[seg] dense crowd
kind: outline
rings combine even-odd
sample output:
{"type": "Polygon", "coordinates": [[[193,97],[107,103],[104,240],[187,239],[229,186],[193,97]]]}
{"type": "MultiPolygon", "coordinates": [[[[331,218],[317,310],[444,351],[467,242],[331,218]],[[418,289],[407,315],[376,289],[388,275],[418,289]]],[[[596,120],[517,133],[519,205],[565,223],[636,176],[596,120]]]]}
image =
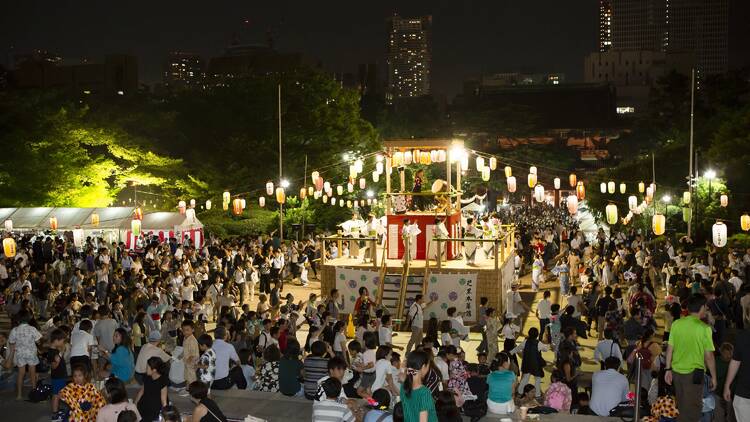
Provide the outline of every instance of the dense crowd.
{"type": "Polygon", "coordinates": [[[0,334],[2,365],[0,388],[14,390],[21,399],[25,380],[30,382],[29,400],[51,399],[52,420],[180,420],[180,411],[193,421],[226,420],[211,391],[237,388],[311,399],[313,421],[459,421],[464,416],[477,420],[487,414],[568,412],[595,415],[625,415],[633,410],[632,391],[642,391],[643,414],[654,420],[748,421],[750,396],[750,339],[743,327],[750,323],[750,252],[695,247],[689,239],[654,241],[634,231],[603,233],[588,239],[567,220],[556,220],[558,211],[537,209],[552,220],[533,226],[530,218],[517,235],[515,265],[519,276],[531,271],[531,288],[542,296],[535,304],[525,302],[516,281],[507,293],[505,313],[487,306],[487,298],[480,298],[479,321],[468,327],[457,310],[449,307],[445,321],[424,316],[431,303],[418,294],[408,308],[406,326],[412,333],[405,350],[393,343],[394,318],[362,288],[354,308],[352,328],[347,324],[342,295],[335,289],[299,300],[283,290],[286,282],[305,284],[323,253],[319,241],[285,242],[273,237],[227,240],[209,239],[201,249],[170,239],[146,238],[136,250],[90,238],[78,249],[65,239],[40,236],[17,239],[18,253],[0,264],[5,309],[14,324],[9,334],[0,334]],[[175,394],[192,398],[194,409],[177,409],[169,398],[175,394]],[[599,339],[593,354],[580,347],[579,339],[593,336],[599,339]],[[521,330],[530,312],[536,313],[540,325],[521,330]],[[583,370],[583,360],[596,360],[601,369],[592,373],[583,370]],[[558,300],[547,282],[554,279],[561,285],[558,300]],[[481,332],[482,343],[469,342],[470,331],[481,332]],[[128,400],[127,384],[138,384],[138,392],[128,400]],[[477,347],[476,359],[467,357],[466,347],[477,347]]]}

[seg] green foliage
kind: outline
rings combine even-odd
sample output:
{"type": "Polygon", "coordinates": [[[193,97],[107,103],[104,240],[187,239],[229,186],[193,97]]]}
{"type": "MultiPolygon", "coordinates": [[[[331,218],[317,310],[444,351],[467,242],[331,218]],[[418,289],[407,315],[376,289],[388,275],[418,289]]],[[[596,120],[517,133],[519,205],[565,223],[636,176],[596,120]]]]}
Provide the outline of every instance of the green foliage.
{"type": "Polygon", "coordinates": [[[213,209],[209,211],[204,211],[198,215],[199,220],[203,223],[207,231],[219,237],[229,237],[267,234],[278,227],[278,213],[262,208],[253,206],[248,208],[239,216],[232,215],[231,211],[224,211],[220,209],[213,209]]]}
{"type": "Polygon", "coordinates": [[[750,248],[750,235],[745,233],[738,233],[733,235],[728,238],[728,246],[732,248],[738,248],[736,249],[746,250],[750,248]]]}

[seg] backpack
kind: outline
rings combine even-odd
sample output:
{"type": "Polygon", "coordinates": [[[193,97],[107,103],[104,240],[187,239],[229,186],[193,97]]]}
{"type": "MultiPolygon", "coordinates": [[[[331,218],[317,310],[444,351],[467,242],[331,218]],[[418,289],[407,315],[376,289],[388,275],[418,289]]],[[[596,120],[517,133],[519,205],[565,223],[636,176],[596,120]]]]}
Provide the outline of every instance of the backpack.
{"type": "Polygon", "coordinates": [[[45,384],[41,379],[37,383],[36,387],[29,392],[28,399],[30,402],[35,403],[45,401],[51,398],[52,394],[52,386],[49,384],[45,384]]]}

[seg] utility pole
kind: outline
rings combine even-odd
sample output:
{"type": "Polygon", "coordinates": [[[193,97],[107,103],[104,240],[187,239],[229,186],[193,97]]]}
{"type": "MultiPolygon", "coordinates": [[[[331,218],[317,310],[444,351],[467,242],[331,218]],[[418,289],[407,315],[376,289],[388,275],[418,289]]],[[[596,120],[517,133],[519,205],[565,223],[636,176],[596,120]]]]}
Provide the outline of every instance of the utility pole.
{"type": "MultiPolygon", "coordinates": [[[[283,174],[282,161],[282,132],[281,109],[281,85],[279,82],[278,87],[278,140],[279,162],[279,179],[278,181],[280,187],[282,183],[283,174]]],[[[284,239],[283,224],[283,204],[279,202],[279,231],[280,240],[283,244],[284,239]]]]}
{"type": "MultiPolygon", "coordinates": [[[[691,93],[690,116],[689,152],[689,167],[688,186],[691,202],[688,206],[692,208],[694,201],[692,200],[693,184],[694,177],[693,166],[694,130],[694,97],[695,75],[695,70],[693,67],[691,74],[691,93]]],[[[691,240],[691,234],[692,218],[687,223],[687,238],[691,240]]]]}

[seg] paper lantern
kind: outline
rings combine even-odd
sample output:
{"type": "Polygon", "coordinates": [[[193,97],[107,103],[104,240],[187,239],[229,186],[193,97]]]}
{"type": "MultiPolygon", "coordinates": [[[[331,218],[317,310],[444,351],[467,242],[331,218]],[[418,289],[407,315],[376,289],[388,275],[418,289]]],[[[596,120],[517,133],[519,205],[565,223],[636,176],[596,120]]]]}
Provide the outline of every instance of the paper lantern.
{"type": "Polygon", "coordinates": [[[141,220],[138,220],[135,219],[131,220],[131,231],[134,236],[140,236],[141,232],[141,220]]]}
{"type": "Polygon", "coordinates": [[[352,183],[347,183],[347,192],[349,193],[353,193],[354,187],[352,183]]]}
{"type": "Polygon", "coordinates": [[[232,202],[232,213],[235,215],[241,215],[242,213],[242,202],[240,198],[235,198],[232,202]]]}
{"type": "Polygon", "coordinates": [[[421,154],[421,158],[420,160],[421,164],[426,165],[430,165],[432,162],[431,156],[430,152],[426,151],[423,151],[421,154]]]}
{"type": "Polygon", "coordinates": [[[430,156],[432,162],[439,162],[439,155],[438,150],[431,150],[430,153],[431,158],[430,156]]]}
{"type": "Polygon", "coordinates": [[[720,197],[720,203],[721,207],[727,207],[728,205],[728,197],[726,194],[722,194],[720,197]]]}
{"type": "Polygon", "coordinates": [[[569,195],[567,198],[567,208],[569,212],[571,215],[576,214],[578,205],[578,197],[575,195],[569,195]]]}
{"type": "Polygon", "coordinates": [[[277,187],[275,193],[276,201],[280,204],[284,204],[286,199],[285,191],[283,187],[277,187]]]}
{"type": "Polygon", "coordinates": [[[682,210],[683,221],[687,223],[688,223],[691,221],[692,217],[692,209],[688,207],[683,207],[682,210]]]}
{"type": "Polygon", "coordinates": [[[92,213],[91,216],[91,225],[97,228],[100,222],[100,218],[98,214],[96,213],[92,213]]]}
{"type": "Polygon", "coordinates": [[[185,201],[182,200],[178,202],[178,207],[180,214],[185,214],[185,211],[187,206],[185,201]]]}
{"type": "Polygon", "coordinates": [[[528,184],[529,188],[534,188],[537,184],[537,175],[533,173],[529,173],[528,176],[528,184]]]}
{"type": "Polygon", "coordinates": [[[320,177],[319,177],[314,184],[315,191],[316,191],[320,192],[324,187],[324,182],[322,178],[320,177]]]}
{"type": "Polygon", "coordinates": [[[690,204],[691,200],[691,194],[689,191],[685,191],[684,193],[683,191],[683,196],[682,198],[683,204],[688,205],[690,204]]]}
{"type": "Polygon", "coordinates": [[[57,230],[58,226],[58,221],[56,217],[54,216],[50,218],[49,222],[50,226],[50,229],[54,231],[57,230]]]}
{"type": "Polygon", "coordinates": [[[193,224],[195,221],[195,209],[193,208],[191,208],[186,210],[186,220],[191,224],[193,224]]]}
{"type": "Polygon", "coordinates": [[[402,165],[404,162],[404,153],[400,151],[398,151],[393,154],[392,161],[392,166],[395,167],[402,165]]]}
{"type": "Polygon", "coordinates": [[[579,201],[581,201],[585,199],[585,187],[583,182],[578,180],[576,188],[576,195],[579,201]]]}
{"type": "Polygon", "coordinates": [[[600,183],[600,191],[603,195],[604,194],[607,192],[607,184],[605,182],[601,182],[603,183],[600,183]]]}
{"type": "Polygon", "coordinates": [[[320,175],[318,171],[313,171],[311,174],[312,183],[315,184],[316,184],[317,180],[319,179],[320,175]]]}
{"type": "Polygon", "coordinates": [[[379,180],[379,175],[381,174],[376,171],[373,171],[372,175],[372,179],[374,183],[377,183],[379,180]]]}
{"type": "Polygon", "coordinates": [[[354,165],[350,165],[349,168],[349,178],[356,178],[358,173],[357,174],[356,168],[354,165]]]}
{"type": "Polygon", "coordinates": [[[337,202],[335,197],[334,199],[333,196],[330,200],[330,204],[331,206],[335,206],[337,202]]]}
{"type": "Polygon", "coordinates": [[[447,159],[447,154],[445,150],[439,150],[438,153],[438,161],[441,162],[445,162],[447,159]]]}
{"type": "Polygon", "coordinates": [[[272,181],[268,181],[266,184],[266,194],[269,195],[273,195],[274,191],[274,184],[272,181]]]}
{"type": "Polygon", "coordinates": [[[228,210],[229,202],[227,201],[223,201],[222,206],[223,210],[226,211],[228,210]]]}
{"type": "Polygon", "coordinates": [[[74,246],[78,248],[82,248],[83,244],[84,237],[84,233],[83,229],[77,228],[72,231],[73,237],[73,242],[74,246]]]}
{"type": "Polygon", "coordinates": [[[404,152],[404,158],[403,160],[405,165],[407,165],[411,164],[413,160],[413,156],[412,151],[408,151],[404,152]]]}
{"type": "Polygon", "coordinates": [[[640,182],[639,181],[638,188],[639,193],[644,193],[645,190],[645,186],[644,182],[640,182]]]}
{"type": "Polygon", "coordinates": [[[16,243],[14,239],[10,237],[6,237],[8,238],[3,239],[3,250],[5,258],[11,258],[15,257],[16,253],[16,243]]]}
{"type": "Polygon", "coordinates": [[[367,199],[367,203],[368,207],[370,205],[372,205],[372,199],[367,198],[369,199],[367,199]]]}
{"type": "Polygon", "coordinates": [[[479,172],[483,171],[483,169],[485,166],[485,161],[483,157],[477,157],[476,160],[476,170],[479,172]]]}
{"type": "Polygon", "coordinates": [[[489,181],[490,179],[490,168],[488,167],[484,167],[481,172],[482,174],[482,180],[485,181],[489,181]]]}
{"type": "Polygon", "coordinates": [[[638,199],[635,195],[631,195],[628,199],[628,207],[631,212],[633,212],[637,209],[638,205],[638,199]]]}
{"type": "Polygon", "coordinates": [[[336,190],[338,196],[339,194],[339,196],[343,195],[344,189],[342,185],[337,185],[336,190]]]}
{"type": "Polygon", "coordinates": [[[381,162],[376,163],[375,173],[382,174],[384,170],[382,161],[381,162]]]}
{"type": "Polygon", "coordinates": [[[460,160],[460,165],[461,169],[466,170],[468,169],[469,162],[468,159],[469,158],[467,153],[464,152],[460,160]]]}
{"type": "Polygon", "coordinates": [[[655,235],[659,236],[664,234],[665,230],[666,222],[665,215],[657,213],[653,215],[652,220],[652,229],[655,235]]]}
{"type": "Polygon", "coordinates": [[[226,192],[223,192],[223,202],[229,203],[231,197],[229,192],[228,191],[224,191],[226,192]]]}
{"type": "Polygon", "coordinates": [[[607,185],[607,189],[609,194],[614,194],[615,192],[616,187],[615,182],[611,181],[609,181],[607,185]]]}
{"type": "Polygon", "coordinates": [[[561,185],[561,183],[560,178],[556,177],[555,177],[553,182],[555,190],[559,190],[561,185]]]}
{"type": "Polygon", "coordinates": [[[535,166],[531,166],[529,169],[529,173],[534,174],[536,175],[537,173],[537,168],[535,166]]]}
{"type": "Polygon", "coordinates": [[[310,186],[307,191],[307,196],[314,196],[316,193],[316,191],[314,187],[310,186]]]}
{"type": "Polygon", "coordinates": [[[138,207],[134,209],[133,216],[134,219],[142,220],[143,218],[143,212],[141,208],[139,207],[138,207]]]}
{"type": "Polygon", "coordinates": [[[545,193],[544,188],[541,184],[537,184],[534,189],[534,197],[537,202],[542,202],[544,201],[545,193]]]}
{"type": "Polygon", "coordinates": [[[339,207],[343,207],[345,204],[344,200],[343,199],[339,199],[339,207]]]}
{"type": "Polygon", "coordinates": [[[621,182],[619,186],[620,194],[625,194],[626,192],[626,184],[621,182]]]}
{"type": "Polygon", "coordinates": [[[366,187],[366,179],[364,178],[360,178],[359,181],[359,188],[361,189],[365,189],[366,187]]]}
{"type": "Polygon", "coordinates": [[[12,220],[8,219],[4,221],[4,225],[5,229],[7,232],[12,232],[13,230],[13,224],[12,220]]]}
{"type": "Polygon", "coordinates": [[[571,188],[575,188],[577,185],[577,178],[576,174],[572,173],[569,176],[569,184],[571,188]]]}
{"type": "Polygon", "coordinates": [[[653,198],[654,192],[652,186],[648,186],[646,189],[646,198],[647,202],[650,202],[653,198]]]}
{"type": "Polygon", "coordinates": [[[489,162],[489,166],[492,171],[496,170],[497,166],[497,158],[495,157],[490,157],[489,162]]]}
{"type": "Polygon", "coordinates": [[[618,213],[617,206],[611,203],[606,206],[605,211],[607,223],[610,225],[613,225],[617,223],[618,217],[618,213]]]}
{"type": "Polygon", "coordinates": [[[650,186],[652,189],[652,195],[655,195],[657,190],[656,188],[656,184],[652,182],[650,185],[650,186]]]}
{"type": "Polygon", "coordinates": [[[196,204],[196,200],[195,199],[191,199],[190,202],[190,206],[191,208],[195,208],[196,204]]]}
{"type": "Polygon", "coordinates": [[[356,159],[354,163],[355,169],[357,173],[361,173],[363,170],[363,160],[359,159],[356,159]]]}
{"type": "Polygon", "coordinates": [[[750,230],[750,216],[746,213],[740,217],[741,228],[744,232],[750,230]]]}
{"type": "Polygon", "coordinates": [[[304,200],[306,198],[307,194],[307,189],[303,188],[300,188],[299,196],[300,200],[304,200]]]}
{"type": "Polygon", "coordinates": [[[507,177],[506,181],[508,190],[508,192],[513,193],[516,191],[516,178],[513,176],[509,176],[511,177],[507,177]]]}
{"type": "Polygon", "coordinates": [[[504,170],[505,174],[505,177],[508,178],[512,176],[512,168],[509,166],[505,166],[504,170]]]}
{"type": "Polygon", "coordinates": [[[246,201],[243,197],[241,200],[241,207],[243,211],[246,207],[246,201]]]}
{"type": "Polygon", "coordinates": [[[331,185],[329,181],[325,181],[323,185],[323,189],[326,191],[330,191],[331,189],[331,185]]]}
{"type": "MultiPolygon", "coordinates": [[[[354,208],[359,208],[360,205],[358,200],[355,200],[354,203],[354,208]]],[[[425,154],[429,154],[426,152],[421,153],[424,155],[425,154]]],[[[363,204],[364,206],[364,202],[363,200],[363,204]]]]}
{"type": "Polygon", "coordinates": [[[727,227],[724,223],[719,221],[714,224],[712,228],[713,240],[713,244],[717,247],[724,247],[727,243],[727,227]]]}
{"type": "Polygon", "coordinates": [[[323,203],[327,203],[328,201],[328,196],[324,194],[322,197],[322,201],[323,203]]]}

